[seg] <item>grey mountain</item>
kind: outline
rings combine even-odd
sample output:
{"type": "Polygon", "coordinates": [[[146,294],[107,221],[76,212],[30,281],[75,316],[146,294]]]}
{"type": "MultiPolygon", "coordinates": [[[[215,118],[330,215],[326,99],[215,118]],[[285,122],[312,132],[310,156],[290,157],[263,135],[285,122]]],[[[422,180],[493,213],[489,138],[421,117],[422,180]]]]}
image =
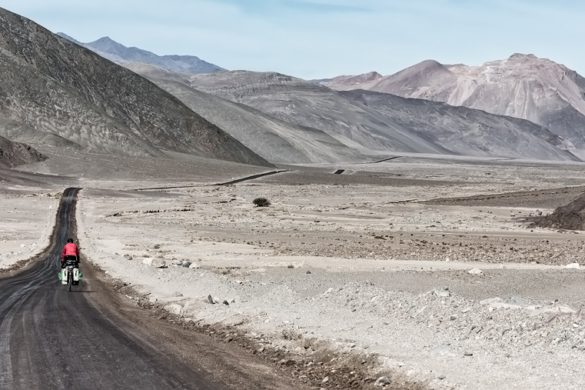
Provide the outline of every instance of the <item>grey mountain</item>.
{"type": "Polygon", "coordinates": [[[29,163],[42,161],[46,159],[46,157],[35,149],[28,145],[21,143],[11,141],[4,137],[0,137],[0,168],[7,167],[11,168],[20,165],[29,163]]]}
{"type": "Polygon", "coordinates": [[[379,151],[452,154],[476,156],[496,156],[550,160],[577,160],[575,156],[565,150],[572,145],[545,128],[525,120],[490,114],[483,111],[417,99],[408,99],[388,94],[362,91],[358,92],[337,92],[320,85],[277,73],[258,73],[242,71],[190,76],[190,83],[192,87],[254,108],[280,120],[300,126],[322,130],[342,143],[353,148],[379,151]]]}
{"type": "Polygon", "coordinates": [[[230,136],[189,109],[177,99],[142,77],[99,56],[93,52],[55,35],[32,21],[0,8],[0,135],[6,135],[13,140],[23,139],[65,141],[66,146],[77,144],[89,150],[153,156],[163,156],[166,150],[200,156],[256,164],[267,164],[264,160],[230,136]]]}
{"type": "Polygon", "coordinates": [[[214,95],[197,90],[190,85],[189,80],[182,75],[176,73],[168,72],[152,66],[136,64],[128,67],[149,79],[178,98],[205,118],[223,129],[259,155],[272,162],[279,163],[308,163],[364,160],[364,156],[356,150],[345,145],[321,130],[296,125],[274,118],[248,106],[230,101],[214,95]]]}
{"type": "Polygon", "coordinates": [[[109,59],[114,62],[121,64],[147,64],[155,66],[168,71],[187,74],[211,73],[225,70],[218,66],[205,61],[195,56],[183,55],[164,55],[160,56],[148,51],[134,47],[127,47],[115,41],[108,37],[103,37],[93,42],[85,43],[80,42],[69,36],[63,33],[57,33],[62,37],[92,50],[104,57],[109,59]]]}
{"type": "Polygon", "coordinates": [[[359,89],[369,89],[380,81],[384,76],[377,72],[371,72],[359,75],[346,75],[328,79],[316,80],[315,81],[332,89],[341,91],[359,89]]]}
{"type": "MultiPolygon", "coordinates": [[[[364,94],[338,93],[325,86],[281,74],[239,71],[189,75],[181,71],[167,69],[139,58],[128,62],[119,56],[113,60],[146,77],[178,98],[189,107],[222,128],[258,154],[271,161],[289,163],[326,162],[358,159],[372,152],[400,152],[454,154],[478,156],[496,156],[553,160],[573,160],[577,158],[566,149],[574,149],[573,145],[542,127],[528,122],[475,110],[460,109],[433,102],[429,103],[376,93],[364,94]]],[[[441,86],[452,78],[451,72],[436,61],[426,61],[401,73],[402,87],[409,88],[412,79],[425,75],[427,81],[441,86]]],[[[361,76],[347,76],[322,82],[338,89],[371,89],[386,79],[375,71],[361,76]]],[[[101,39],[100,47],[113,55],[124,52],[125,47],[107,39],[101,39]]]]}
{"type": "Polygon", "coordinates": [[[525,119],[541,125],[576,145],[574,152],[585,159],[585,79],[573,70],[547,59],[539,58],[533,55],[515,54],[505,60],[494,61],[478,66],[454,65],[444,65],[434,61],[426,61],[392,75],[381,78],[375,84],[345,84],[342,78],[324,83],[335,89],[364,89],[395,94],[405,97],[420,98],[443,102],[456,106],[463,106],[484,110],[491,113],[525,119]]]}
{"type": "Polygon", "coordinates": [[[479,156],[502,156],[544,160],[570,160],[577,161],[580,160],[566,149],[570,147],[565,140],[543,127],[526,120],[490,114],[484,111],[462,107],[455,107],[445,104],[419,99],[406,99],[390,94],[362,91],[347,91],[340,94],[366,109],[373,109],[389,118],[398,125],[409,129],[421,137],[440,145],[457,154],[479,156]]]}
{"type": "Polygon", "coordinates": [[[212,74],[191,76],[190,82],[193,87],[224,98],[253,107],[275,118],[300,126],[320,129],[349,147],[368,150],[437,153],[449,152],[438,145],[419,137],[406,129],[387,125],[384,117],[372,110],[365,111],[334,91],[297,78],[277,73],[260,73],[244,71],[235,71],[212,74]]]}

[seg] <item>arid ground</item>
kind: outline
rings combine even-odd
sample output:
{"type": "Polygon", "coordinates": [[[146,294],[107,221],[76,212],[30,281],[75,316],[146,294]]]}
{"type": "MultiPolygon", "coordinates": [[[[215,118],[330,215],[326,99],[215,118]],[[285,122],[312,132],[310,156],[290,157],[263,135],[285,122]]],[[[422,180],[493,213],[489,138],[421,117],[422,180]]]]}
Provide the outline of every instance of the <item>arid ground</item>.
{"type": "MultiPolygon", "coordinates": [[[[158,308],[183,321],[229,329],[256,342],[259,355],[265,351],[280,351],[297,364],[333,351],[336,358],[367,365],[373,385],[408,380],[429,388],[486,389],[501,388],[527,389],[584,388],[585,380],[581,372],[585,357],[585,320],[583,316],[585,275],[578,264],[585,264],[583,232],[529,228],[530,217],[546,214],[580,195],[585,189],[585,173],[580,165],[547,165],[490,161],[445,161],[401,158],[378,164],[342,166],[282,167],[288,171],[232,185],[217,185],[237,176],[222,175],[172,181],[80,180],[81,191],[77,213],[80,244],[85,255],[112,277],[132,288],[129,298],[158,308]],[[261,196],[271,201],[270,207],[255,207],[252,201],[261,196]],[[346,169],[340,176],[332,174],[338,169],[346,169]]],[[[2,259],[20,259],[19,249],[43,244],[56,203],[54,188],[44,190],[15,186],[3,191],[2,230],[20,232],[3,236],[2,259]],[[17,216],[30,203],[36,204],[24,217],[17,216]],[[38,202],[27,202],[32,195],[38,202]]],[[[323,388],[343,386],[326,375],[321,371],[323,388]]],[[[299,375],[311,375],[311,366],[306,362],[299,375]]]]}

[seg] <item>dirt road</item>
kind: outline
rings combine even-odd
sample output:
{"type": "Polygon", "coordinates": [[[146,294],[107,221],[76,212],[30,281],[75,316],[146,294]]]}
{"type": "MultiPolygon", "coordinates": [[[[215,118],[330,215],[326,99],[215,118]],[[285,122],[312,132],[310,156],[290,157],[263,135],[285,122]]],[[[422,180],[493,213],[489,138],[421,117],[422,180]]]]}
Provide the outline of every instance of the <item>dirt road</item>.
{"type": "Polygon", "coordinates": [[[78,188],[65,190],[60,206],[51,246],[25,270],[7,278],[0,279],[0,389],[217,389],[228,388],[299,388],[288,383],[262,364],[247,356],[241,356],[236,348],[215,345],[211,339],[171,326],[126,303],[118,296],[110,292],[100,273],[82,260],[82,268],[87,280],[75,291],[69,292],[57,283],[59,249],[69,236],[75,236],[75,207],[78,188]]]}

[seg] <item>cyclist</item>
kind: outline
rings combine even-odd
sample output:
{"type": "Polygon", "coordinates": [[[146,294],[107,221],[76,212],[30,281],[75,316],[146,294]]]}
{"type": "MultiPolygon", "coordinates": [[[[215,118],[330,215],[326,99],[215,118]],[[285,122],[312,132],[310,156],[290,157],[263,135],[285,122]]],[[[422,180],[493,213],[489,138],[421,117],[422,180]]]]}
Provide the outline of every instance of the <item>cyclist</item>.
{"type": "Polygon", "coordinates": [[[75,261],[75,267],[78,268],[79,262],[79,247],[75,244],[73,239],[69,238],[67,242],[63,248],[61,255],[61,267],[64,268],[68,260],[75,261]]]}

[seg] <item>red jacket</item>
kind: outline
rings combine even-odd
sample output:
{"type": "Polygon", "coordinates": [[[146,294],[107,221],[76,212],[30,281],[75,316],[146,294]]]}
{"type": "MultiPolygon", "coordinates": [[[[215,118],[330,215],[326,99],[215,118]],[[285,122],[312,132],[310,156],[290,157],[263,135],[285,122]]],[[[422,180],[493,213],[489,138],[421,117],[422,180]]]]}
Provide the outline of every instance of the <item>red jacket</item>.
{"type": "Polygon", "coordinates": [[[67,243],[64,247],[62,252],[61,255],[61,260],[64,260],[65,255],[66,256],[76,256],[79,260],[79,250],[78,246],[74,243],[67,243]]]}

